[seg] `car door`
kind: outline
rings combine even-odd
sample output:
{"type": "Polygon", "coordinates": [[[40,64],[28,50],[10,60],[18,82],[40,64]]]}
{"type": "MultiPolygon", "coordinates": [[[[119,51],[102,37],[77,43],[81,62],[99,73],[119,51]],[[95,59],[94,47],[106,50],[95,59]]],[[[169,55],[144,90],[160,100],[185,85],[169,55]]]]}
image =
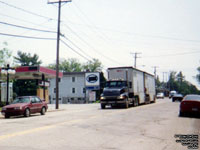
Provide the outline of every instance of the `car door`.
{"type": "Polygon", "coordinates": [[[37,109],[37,106],[36,101],[34,97],[31,97],[30,100],[31,100],[31,104],[30,109],[31,113],[36,113],[37,109]]]}
{"type": "Polygon", "coordinates": [[[42,101],[37,97],[35,97],[36,105],[37,109],[36,107],[36,112],[40,113],[39,112],[41,111],[42,107],[42,101]]]}

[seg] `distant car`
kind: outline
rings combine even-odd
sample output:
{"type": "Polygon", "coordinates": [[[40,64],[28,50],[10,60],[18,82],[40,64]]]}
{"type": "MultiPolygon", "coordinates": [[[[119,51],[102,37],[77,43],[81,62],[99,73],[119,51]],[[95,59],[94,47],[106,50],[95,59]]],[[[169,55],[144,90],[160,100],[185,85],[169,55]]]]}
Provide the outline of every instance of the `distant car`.
{"type": "Polygon", "coordinates": [[[179,116],[183,116],[187,114],[196,114],[200,116],[200,95],[186,95],[183,100],[180,104],[180,107],[179,116]]]}
{"type": "Polygon", "coordinates": [[[181,102],[183,99],[183,95],[181,94],[174,94],[172,98],[172,102],[179,101],[181,102]]]}
{"type": "Polygon", "coordinates": [[[25,117],[29,117],[31,114],[36,113],[41,113],[41,115],[45,115],[46,110],[47,112],[48,107],[46,102],[42,101],[39,97],[35,96],[22,96],[17,98],[9,105],[3,107],[1,112],[5,117],[6,118],[10,118],[8,117],[13,116],[24,115],[25,117]]]}
{"type": "Polygon", "coordinates": [[[170,91],[169,96],[169,98],[173,98],[171,97],[175,96],[173,95],[178,93],[176,91],[170,91]]]}
{"type": "Polygon", "coordinates": [[[164,93],[159,93],[156,95],[156,98],[160,99],[159,98],[165,99],[164,98],[164,93]]]}

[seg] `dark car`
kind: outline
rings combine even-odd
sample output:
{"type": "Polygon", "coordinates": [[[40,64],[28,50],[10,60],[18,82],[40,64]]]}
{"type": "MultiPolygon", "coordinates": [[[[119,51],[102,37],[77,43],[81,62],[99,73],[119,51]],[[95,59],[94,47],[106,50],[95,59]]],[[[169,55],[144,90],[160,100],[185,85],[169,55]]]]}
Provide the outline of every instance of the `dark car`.
{"type": "Polygon", "coordinates": [[[200,95],[186,95],[183,100],[180,104],[180,108],[179,115],[182,116],[183,116],[187,114],[196,114],[200,116],[200,95]]]}
{"type": "Polygon", "coordinates": [[[12,116],[25,115],[23,116],[28,117],[32,114],[37,113],[41,113],[41,115],[45,115],[46,110],[47,112],[48,107],[46,102],[42,101],[39,97],[35,96],[22,96],[17,98],[9,105],[3,107],[1,112],[5,117],[6,118],[10,118],[8,117],[12,116]]]}
{"type": "Polygon", "coordinates": [[[181,102],[183,99],[183,95],[181,94],[174,94],[172,98],[172,102],[179,101],[181,102]]]}

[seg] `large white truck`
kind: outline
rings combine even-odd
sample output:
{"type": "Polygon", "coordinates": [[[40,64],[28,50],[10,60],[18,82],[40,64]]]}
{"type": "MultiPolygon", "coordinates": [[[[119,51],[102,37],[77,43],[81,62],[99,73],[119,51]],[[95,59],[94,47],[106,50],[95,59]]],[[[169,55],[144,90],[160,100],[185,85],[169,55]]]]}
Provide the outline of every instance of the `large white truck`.
{"type": "Polygon", "coordinates": [[[133,106],[137,106],[140,104],[145,104],[153,102],[155,102],[156,95],[155,86],[155,80],[154,76],[150,74],[132,67],[117,67],[113,68],[108,68],[108,80],[105,85],[105,87],[102,94],[101,93],[100,101],[102,110],[103,109],[105,109],[106,105],[110,105],[112,106],[119,105],[123,105],[127,108],[132,105],[133,106]]]}

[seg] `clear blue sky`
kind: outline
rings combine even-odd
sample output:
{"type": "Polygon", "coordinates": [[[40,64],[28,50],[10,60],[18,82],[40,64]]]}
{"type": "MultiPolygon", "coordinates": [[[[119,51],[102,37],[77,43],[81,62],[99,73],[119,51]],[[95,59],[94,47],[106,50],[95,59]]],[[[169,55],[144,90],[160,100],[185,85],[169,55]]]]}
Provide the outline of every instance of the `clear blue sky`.
{"type": "MultiPolygon", "coordinates": [[[[63,38],[61,38],[82,56],[77,54],[62,43],[60,49],[60,58],[76,58],[85,63],[87,59],[96,58],[102,62],[106,71],[106,67],[129,66],[135,65],[133,57],[130,53],[139,52],[137,63],[138,68],[144,70],[153,74],[153,70],[152,66],[158,66],[157,73],[163,81],[163,72],[176,71],[182,71],[187,80],[197,85],[194,77],[197,73],[197,67],[200,66],[200,21],[199,17],[200,7],[200,0],[167,0],[163,1],[159,0],[104,0],[72,0],[72,2],[63,5],[61,14],[62,18],[61,27],[61,33],[74,44],[63,38]]],[[[57,31],[57,4],[47,4],[47,0],[0,0],[0,21],[7,23],[45,30],[57,31]]],[[[56,56],[56,40],[39,40],[10,37],[0,35],[0,48],[3,47],[2,42],[8,42],[8,48],[12,50],[14,56],[18,50],[26,52],[34,53],[38,54],[44,65],[55,62],[56,56]]],[[[0,23],[0,33],[14,34],[26,36],[30,36],[50,38],[56,38],[56,33],[44,33],[22,29],[0,23]]],[[[165,82],[167,77],[165,73],[165,82]]]]}

